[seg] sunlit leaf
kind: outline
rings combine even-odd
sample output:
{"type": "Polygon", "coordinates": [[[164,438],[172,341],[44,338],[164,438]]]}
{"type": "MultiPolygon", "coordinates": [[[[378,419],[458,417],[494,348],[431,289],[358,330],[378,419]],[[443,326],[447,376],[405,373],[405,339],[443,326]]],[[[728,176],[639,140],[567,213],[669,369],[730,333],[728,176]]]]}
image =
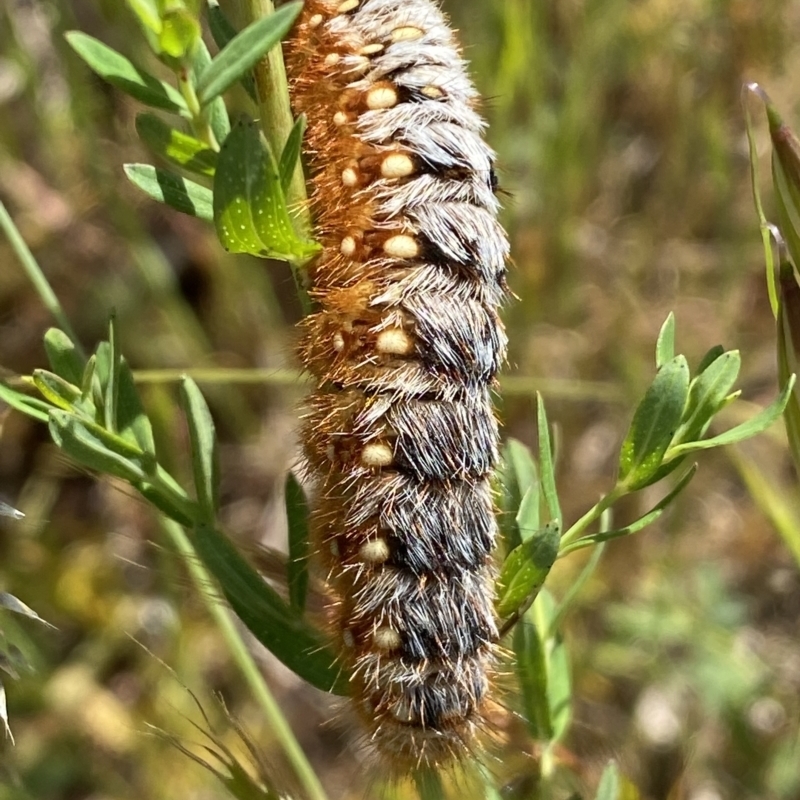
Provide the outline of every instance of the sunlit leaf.
{"type": "Polygon", "coordinates": [[[781,393],[772,404],[747,421],[717,436],[705,440],[680,444],[669,449],[667,455],[670,459],[700,450],[724,446],[748,439],[766,430],[781,416],[788,402],[795,384],[795,375],[792,375],[781,393]]]}
{"type": "Polygon", "coordinates": [[[539,482],[535,463],[529,449],[519,441],[512,438],[506,441],[502,454],[502,458],[497,477],[499,500],[499,527],[508,553],[540,528],[539,505],[539,482]],[[525,513],[526,527],[521,531],[518,526],[518,519],[524,497],[526,504],[525,513]]]}
{"type": "Polygon", "coordinates": [[[144,481],[154,468],[153,458],[123,438],[106,430],[99,425],[77,417],[69,412],[58,410],[51,410],[49,417],[49,429],[54,442],[67,454],[83,465],[98,472],[117,476],[133,483],[144,481]]]}
{"type": "Polygon", "coordinates": [[[252,23],[229,42],[198,77],[196,91],[201,105],[206,105],[240,79],[273,47],[287,34],[302,8],[302,2],[292,2],[283,6],[273,13],[252,23]]]}
{"type": "Polygon", "coordinates": [[[679,425],[686,403],[689,387],[689,369],[684,357],[679,355],[662,366],[638,407],[621,449],[619,478],[628,490],[636,490],[647,485],[656,473],[679,425]]]}
{"type": "Polygon", "coordinates": [[[504,561],[496,585],[496,598],[495,605],[498,616],[502,619],[521,609],[527,602],[531,602],[541,588],[558,554],[560,534],[560,525],[555,522],[547,525],[529,538],[511,552],[504,561]]]}
{"type": "Polygon", "coordinates": [[[75,345],[65,333],[57,328],[51,328],[46,331],[43,342],[49,363],[53,372],[65,380],[77,386],[81,385],[84,366],[84,361],[76,349],[75,345]]]}
{"type": "Polygon", "coordinates": [[[220,152],[214,182],[214,217],[218,235],[225,248],[231,252],[245,253],[295,262],[302,262],[319,249],[316,244],[299,239],[295,233],[280,184],[277,168],[268,147],[263,140],[255,123],[247,122],[235,126],[226,140],[220,152]]]}
{"type": "Polygon", "coordinates": [[[674,358],[675,354],[675,320],[674,313],[670,312],[659,333],[656,346],[656,366],[659,368],[674,358]]]}
{"type": "MultiPolygon", "coordinates": [[[[238,32],[230,22],[218,5],[209,5],[207,12],[209,27],[215,43],[220,50],[229,44],[236,36],[238,32]]],[[[251,72],[247,72],[239,79],[253,102],[258,102],[255,81],[251,72]]]]}
{"type": "Polygon", "coordinates": [[[699,363],[697,370],[698,375],[703,372],[721,356],[725,353],[724,347],[721,345],[715,345],[706,352],[699,363]]]}
{"type": "Polygon", "coordinates": [[[201,31],[199,20],[188,10],[184,8],[173,8],[162,15],[162,26],[158,36],[159,53],[181,62],[192,54],[200,39],[201,31]]]}
{"type": "Polygon", "coordinates": [[[191,378],[185,377],[181,384],[181,395],[188,423],[191,445],[192,465],[198,502],[205,522],[213,525],[219,505],[219,459],[215,429],[210,410],[197,384],[191,378]]]}
{"type": "Polygon", "coordinates": [[[67,410],[71,409],[81,396],[80,388],[68,382],[54,373],[44,370],[35,370],[32,377],[36,387],[47,401],[60,408],[67,410]]]}
{"type": "Polygon", "coordinates": [[[157,0],[126,0],[127,4],[144,28],[156,33],[160,32],[161,26],[161,17],[159,11],[157,0]]]}
{"type": "Polygon", "coordinates": [[[32,397],[9,387],[0,382],[0,400],[24,414],[43,422],[48,422],[48,413],[52,406],[48,403],[38,398],[32,397]]]}
{"type": "Polygon", "coordinates": [[[542,396],[537,391],[537,425],[539,444],[539,467],[541,475],[541,484],[542,492],[550,514],[550,521],[561,522],[562,514],[557,492],[555,473],[555,465],[550,435],[550,428],[542,396]]]}
{"type": "Polygon", "coordinates": [[[212,192],[207,188],[179,176],[146,164],[126,164],[123,168],[129,180],[152,198],[184,213],[212,222],[214,217],[212,192]]]}
{"type": "Polygon", "coordinates": [[[143,406],[130,368],[126,359],[122,355],[119,365],[117,399],[117,426],[119,435],[135,444],[145,453],[155,457],[155,443],[152,426],[143,406]]]}
{"type": "Polygon", "coordinates": [[[79,31],[70,31],[65,34],[67,41],[88,66],[102,78],[146,105],[177,113],[188,113],[186,103],[181,95],[176,89],[137,67],[122,55],[96,39],[79,31]]]}
{"type": "Polygon", "coordinates": [[[713,418],[724,404],[738,376],[741,366],[741,358],[738,351],[728,351],[719,356],[704,369],[690,384],[689,395],[680,428],[674,438],[675,442],[698,439],[704,434],[713,418]]]}
{"type": "Polygon", "coordinates": [[[137,114],[135,125],[138,134],[147,147],[156,155],[186,170],[207,176],[213,176],[216,166],[217,154],[204,143],[195,138],[173,128],[165,123],[157,116],[147,113],[137,114]]]}

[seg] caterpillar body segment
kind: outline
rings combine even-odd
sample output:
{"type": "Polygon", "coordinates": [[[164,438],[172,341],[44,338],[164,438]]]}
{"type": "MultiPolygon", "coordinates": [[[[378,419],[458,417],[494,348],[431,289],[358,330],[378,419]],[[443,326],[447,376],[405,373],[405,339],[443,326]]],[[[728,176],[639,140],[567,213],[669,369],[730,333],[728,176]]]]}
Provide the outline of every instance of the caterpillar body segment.
{"type": "Polygon", "coordinates": [[[496,312],[505,295],[506,237],[496,218],[494,154],[482,139],[485,125],[477,111],[478,98],[445,17],[431,0],[308,0],[289,47],[295,111],[308,115],[307,154],[313,182],[312,205],[322,253],[312,267],[313,295],[319,310],[305,321],[300,356],[316,383],[302,432],[307,461],[317,487],[312,532],[327,565],[341,653],[352,672],[352,699],[376,750],[393,766],[445,765],[471,752],[485,718],[497,636],[491,556],[497,529],[488,479],[497,459],[497,427],[490,390],[505,357],[506,337],[496,312]]]}

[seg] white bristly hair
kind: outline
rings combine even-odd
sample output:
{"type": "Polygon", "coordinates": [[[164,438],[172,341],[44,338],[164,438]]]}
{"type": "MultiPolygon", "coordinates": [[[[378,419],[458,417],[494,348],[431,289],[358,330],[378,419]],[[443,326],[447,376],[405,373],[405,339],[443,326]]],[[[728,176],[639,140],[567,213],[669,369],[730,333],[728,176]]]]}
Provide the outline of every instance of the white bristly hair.
{"type": "Polygon", "coordinates": [[[307,320],[300,357],[317,381],[304,427],[305,451],[318,494],[311,522],[320,552],[327,554],[341,656],[351,669],[353,699],[375,748],[393,768],[449,764],[474,750],[478,730],[484,725],[497,636],[491,554],[497,532],[489,480],[497,458],[498,429],[491,400],[491,387],[505,357],[506,338],[496,310],[505,296],[506,235],[497,221],[493,151],[482,140],[485,124],[476,110],[478,98],[447,20],[432,0],[308,0],[291,48],[295,108],[309,117],[308,157],[314,176],[313,205],[323,252],[311,272],[319,311],[307,320]]]}

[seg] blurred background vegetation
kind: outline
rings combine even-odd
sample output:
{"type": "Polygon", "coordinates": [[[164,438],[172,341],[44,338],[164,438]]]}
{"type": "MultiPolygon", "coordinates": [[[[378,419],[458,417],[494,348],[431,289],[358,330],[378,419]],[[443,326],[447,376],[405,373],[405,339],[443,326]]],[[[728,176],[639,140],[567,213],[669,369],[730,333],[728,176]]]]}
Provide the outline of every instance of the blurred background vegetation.
{"type": "MultiPolygon", "coordinates": [[[[635,403],[652,377],[654,338],[670,309],[677,315],[678,347],[695,364],[714,343],[742,349],[744,398],[763,405],[775,395],[774,323],[764,287],[763,258],[752,202],[740,91],[745,79],[762,82],[790,122],[796,118],[800,1],[782,0],[452,0],[445,4],[462,36],[491,126],[490,141],[497,150],[514,262],[510,282],[516,297],[505,312],[512,347],[500,410],[506,434],[535,443],[534,390],[541,390],[560,433],[560,482],[567,521],[574,520],[612,484],[615,455],[635,403]]],[[[295,431],[304,384],[294,374],[294,326],[300,312],[287,266],[223,254],[209,226],[144,199],[123,177],[122,162],[145,160],[132,127],[137,105],[92,75],[64,43],[63,32],[77,27],[155,69],[130,15],[120,0],[6,0],[0,8],[0,194],[88,348],[105,336],[108,314],[115,309],[122,350],[135,370],[234,367],[261,370],[248,385],[201,381],[222,437],[223,522],[244,548],[285,547],[281,486],[298,453],[295,431]]],[[[791,800],[800,794],[800,569],[786,545],[792,521],[776,529],[770,491],[797,508],[798,493],[780,429],[750,445],[702,457],[700,473],[674,509],[644,534],[609,545],[567,626],[577,696],[573,726],[560,758],[590,786],[613,757],[646,798],[706,800],[791,800]]],[[[0,415],[0,497],[26,513],[24,521],[0,520],[0,585],[58,627],[54,632],[3,615],[2,628],[36,668],[6,687],[16,746],[0,736],[0,798],[32,800],[222,799],[224,791],[208,773],[148,731],[148,724],[197,742],[200,716],[184,684],[198,695],[222,741],[243,752],[219,697],[279,774],[285,768],[220,639],[153,517],[132,493],[110,481],[99,483],[65,461],[50,444],[45,428],[14,413],[0,415]]],[[[298,737],[333,798],[348,796],[358,749],[355,727],[328,697],[304,685],[265,653],[257,655],[298,737]]],[[[0,368],[7,377],[45,364],[41,337],[51,321],[4,240],[0,242],[0,368]]],[[[142,383],[166,467],[185,475],[186,431],[178,414],[174,383],[142,383]]],[[[548,584],[558,596],[566,591],[584,559],[579,555],[559,564],[548,584]]],[[[765,157],[769,143],[762,125],[756,139],[765,157]]]]}

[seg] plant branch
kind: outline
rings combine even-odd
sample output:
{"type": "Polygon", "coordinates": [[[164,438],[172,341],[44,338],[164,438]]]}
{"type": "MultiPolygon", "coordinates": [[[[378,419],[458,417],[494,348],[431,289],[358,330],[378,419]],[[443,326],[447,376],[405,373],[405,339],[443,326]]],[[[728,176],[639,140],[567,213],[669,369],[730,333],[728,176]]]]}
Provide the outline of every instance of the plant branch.
{"type": "Polygon", "coordinates": [[[4,204],[0,200],[0,227],[5,233],[24,270],[39,296],[42,302],[52,315],[61,329],[72,340],[79,355],[86,362],[87,356],[60,303],[41,268],[17,229],[4,204]]]}

